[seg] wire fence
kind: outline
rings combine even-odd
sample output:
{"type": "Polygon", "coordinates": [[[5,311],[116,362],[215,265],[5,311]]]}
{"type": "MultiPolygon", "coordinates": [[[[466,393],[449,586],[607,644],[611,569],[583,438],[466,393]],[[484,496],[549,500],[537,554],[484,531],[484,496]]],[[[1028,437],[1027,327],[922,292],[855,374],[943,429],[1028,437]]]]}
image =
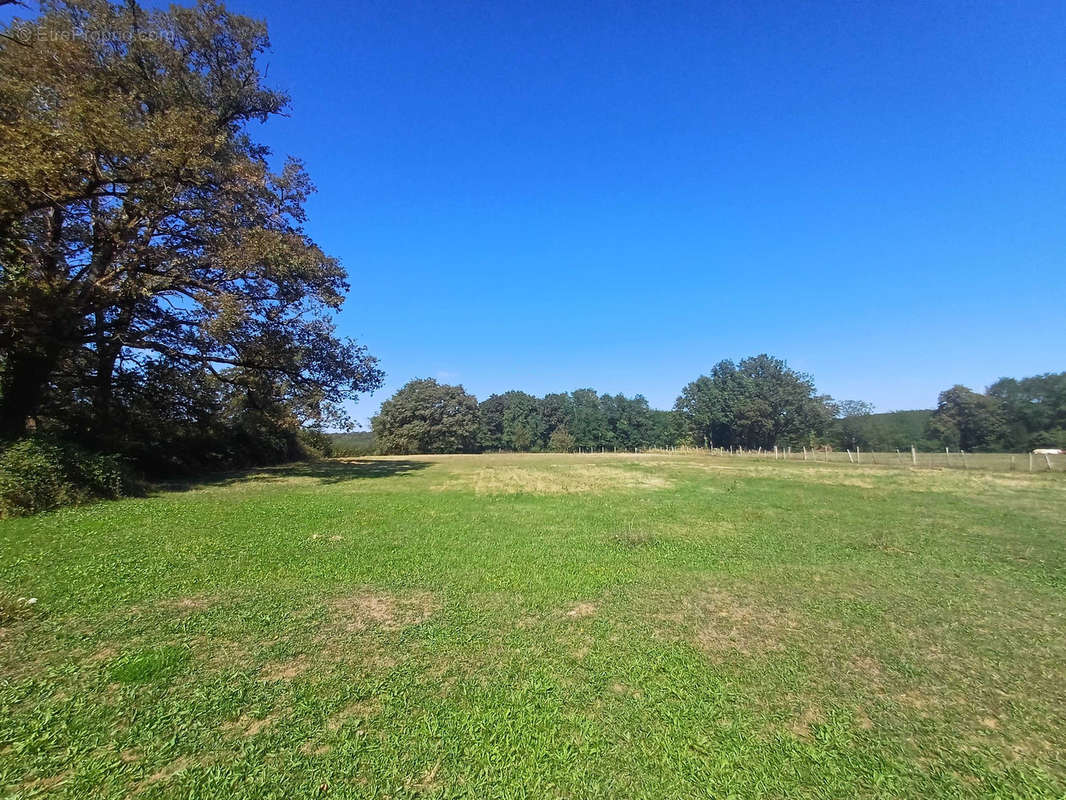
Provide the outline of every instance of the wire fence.
{"type": "MultiPolygon", "coordinates": [[[[947,469],[1037,473],[1044,472],[1066,472],[1066,454],[1030,453],[974,453],[949,449],[933,452],[921,452],[911,449],[891,452],[877,451],[789,448],[760,449],[674,447],[670,448],[637,448],[634,453],[689,453],[741,459],[840,464],[918,469],[947,469]]],[[[591,449],[584,452],[596,453],[602,450],[591,449]]]]}

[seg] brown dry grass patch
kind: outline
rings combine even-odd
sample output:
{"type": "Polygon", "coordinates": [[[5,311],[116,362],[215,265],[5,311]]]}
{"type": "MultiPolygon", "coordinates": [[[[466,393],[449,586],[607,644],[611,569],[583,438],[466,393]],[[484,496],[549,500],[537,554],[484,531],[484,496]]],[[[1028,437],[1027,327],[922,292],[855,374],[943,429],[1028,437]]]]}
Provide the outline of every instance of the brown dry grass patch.
{"type": "Polygon", "coordinates": [[[818,709],[814,707],[807,707],[798,718],[793,720],[788,726],[790,731],[797,736],[801,738],[810,738],[813,726],[823,723],[825,721],[822,712],[818,709]]]}
{"type": "Polygon", "coordinates": [[[701,593],[683,602],[680,616],[694,624],[694,641],[702,651],[715,658],[733,653],[745,656],[758,656],[784,649],[788,638],[793,632],[801,629],[801,622],[795,613],[772,605],[736,595],[721,589],[701,593]]]}
{"type": "Polygon", "coordinates": [[[346,633],[357,633],[371,629],[398,630],[424,622],[438,608],[434,598],[427,593],[419,593],[401,597],[371,592],[363,592],[334,599],[330,604],[331,620],[346,633]]]}
{"type": "Polygon", "coordinates": [[[264,682],[274,682],[293,679],[304,673],[308,669],[309,663],[305,656],[299,656],[291,660],[267,664],[261,669],[260,680],[264,682]]]}
{"type": "Polygon", "coordinates": [[[380,704],[376,698],[369,698],[348,705],[340,711],[334,714],[327,720],[326,729],[332,732],[336,732],[346,725],[354,721],[364,721],[376,715],[380,710],[380,704]]]}
{"type": "Polygon", "coordinates": [[[171,598],[166,600],[161,604],[163,608],[169,611],[181,614],[187,614],[206,610],[216,603],[215,599],[203,596],[180,596],[182,597],[171,598]]]}
{"type": "Polygon", "coordinates": [[[62,785],[72,777],[71,773],[68,771],[55,775],[46,777],[31,779],[23,782],[21,788],[25,791],[30,793],[29,796],[35,796],[41,793],[45,793],[62,785]]]}
{"type": "Polygon", "coordinates": [[[145,790],[154,784],[165,781],[198,764],[191,758],[186,756],[182,756],[168,764],[140,782],[134,791],[139,793],[145,790]]]}
{"type": "Polygon", "coordinates": [[[272,727],[281,718],[280,714],[276,713],[267,716],[258,718],[247,715],[243,715],[238,719],[224,725],[223,728],[226,732],[246,738],[252,737],[272,727]]]}
{"type": "Polygon", "coordinates": [[[440,788],[441,784],[437,777],[444,759],[438,759],[435,764],[431,767],[416,781],[406,780],[405,784],[408,789],[420,794],[433,792],[440,788]]]}
{"type": "Polygon", "coordinates": [[[668,478],[642,471],[601,464],[559,464],[509,465],[494,465],[456,476],[455,481],[441,488],[450,489],[458,486],[470,486],[477,494],[529,494],[552,495],[638,489],[653,490],[669,488],[673,482],[668,478]]]}
{"type": "Polygon", "coordinates": [[[596,614],[597,608],[595,604],[588,602],[583,602],[578,604],[566,612],[567,616],[574,619],[579,619],[591,617],[596,614]]]}

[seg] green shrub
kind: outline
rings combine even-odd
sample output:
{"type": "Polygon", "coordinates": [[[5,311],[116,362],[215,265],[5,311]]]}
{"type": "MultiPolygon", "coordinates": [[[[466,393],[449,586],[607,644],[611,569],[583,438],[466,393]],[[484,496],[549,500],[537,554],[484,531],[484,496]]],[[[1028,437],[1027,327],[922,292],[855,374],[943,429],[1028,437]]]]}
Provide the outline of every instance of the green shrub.
{"type": "Polygon", "coordinates": [[[122,461],[118,456],[91,452],[79,447],[43,437],[32,436],[17,441],[6,448],[0,456],[0,516],[18,516],[97,499],[114,499],[124,495],[128,482],[122,461]]]}
{"type": "Polygon", "coordinates": [[[300,444],[310,458],[327,458],[333,455],[333,450],[332,441],[329,435],[319,430],[307,428],[300,428],[297,435],[300,444]]]}
{"type": "Polygon", "coordinates": [[[565,425],[559,425],[552,433],[549,439],[548,446],[549,451],[554,452],[570,452],[574,450],[576,442],[572,434],[570,434],[565,425]]]}

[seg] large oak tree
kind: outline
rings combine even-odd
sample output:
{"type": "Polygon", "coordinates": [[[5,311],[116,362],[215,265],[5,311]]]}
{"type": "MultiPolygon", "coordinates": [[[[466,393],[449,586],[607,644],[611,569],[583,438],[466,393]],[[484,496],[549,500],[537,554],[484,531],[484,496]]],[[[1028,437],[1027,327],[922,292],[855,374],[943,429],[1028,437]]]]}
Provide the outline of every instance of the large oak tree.
{"type": "Polygon", "coordinates": [[[433,379],[415,379],[406,384],[381,405],[380,413],[372,419],[373,429],[380,452],[388,454],[453,453],[473,452],[479,449],[477,440],[480,424],[477,398],[466,392],[461,385],[441,384],[433,379]]]}
{"type": "Polygon", "coordinates": [[[0,436],[18,436],[55,391],[74,392],[90,407],[90,429],[101,434],[111,429],[116,379],[164,365],[236,387],[248,403],[314,423],[339,410],[344,401],[381,384],[381,373],[364,348],[337,336],[331,319],[348,289],[345,271],[306,235],[304,204],[313,187],[298,160],[273,169],[269,151],[251,137],[250,124],[285,112],[287,97],[265,85],[257,60],[269,46],[265,24],[230,12],[216,2],[159,10],[104,0],[56,0],[43,3],[41,15],[31,22],[15,20],[0,43],[0,351],[0,436]]]}
{"type": "Polygon", "coordinates": [[[693,440],[697,445],[734,446],[771,448],[776,445],[799,444],[824,432],[832,418],[833,409],[828,398],[815,395],[813,379],[792,369],[783,360],[763,354],[744,359],[737,363],[725,359],[714,366],[709,376],[702,376],[685,387],[674,406],[684,419],[693,440]]]}

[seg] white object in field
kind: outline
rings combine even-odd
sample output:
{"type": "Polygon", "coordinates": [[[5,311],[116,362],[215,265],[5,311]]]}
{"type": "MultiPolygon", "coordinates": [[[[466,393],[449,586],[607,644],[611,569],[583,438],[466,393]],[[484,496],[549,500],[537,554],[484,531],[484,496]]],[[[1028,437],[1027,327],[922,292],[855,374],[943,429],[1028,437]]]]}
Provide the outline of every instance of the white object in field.
{"type": "Polygon", "coordinates": [[[1034,449],[1032,452],[1037,455],[1059,455],[1064,454],[1064,450],[1056,448],[1043,448],[1039,449],[1034,449]]]}

